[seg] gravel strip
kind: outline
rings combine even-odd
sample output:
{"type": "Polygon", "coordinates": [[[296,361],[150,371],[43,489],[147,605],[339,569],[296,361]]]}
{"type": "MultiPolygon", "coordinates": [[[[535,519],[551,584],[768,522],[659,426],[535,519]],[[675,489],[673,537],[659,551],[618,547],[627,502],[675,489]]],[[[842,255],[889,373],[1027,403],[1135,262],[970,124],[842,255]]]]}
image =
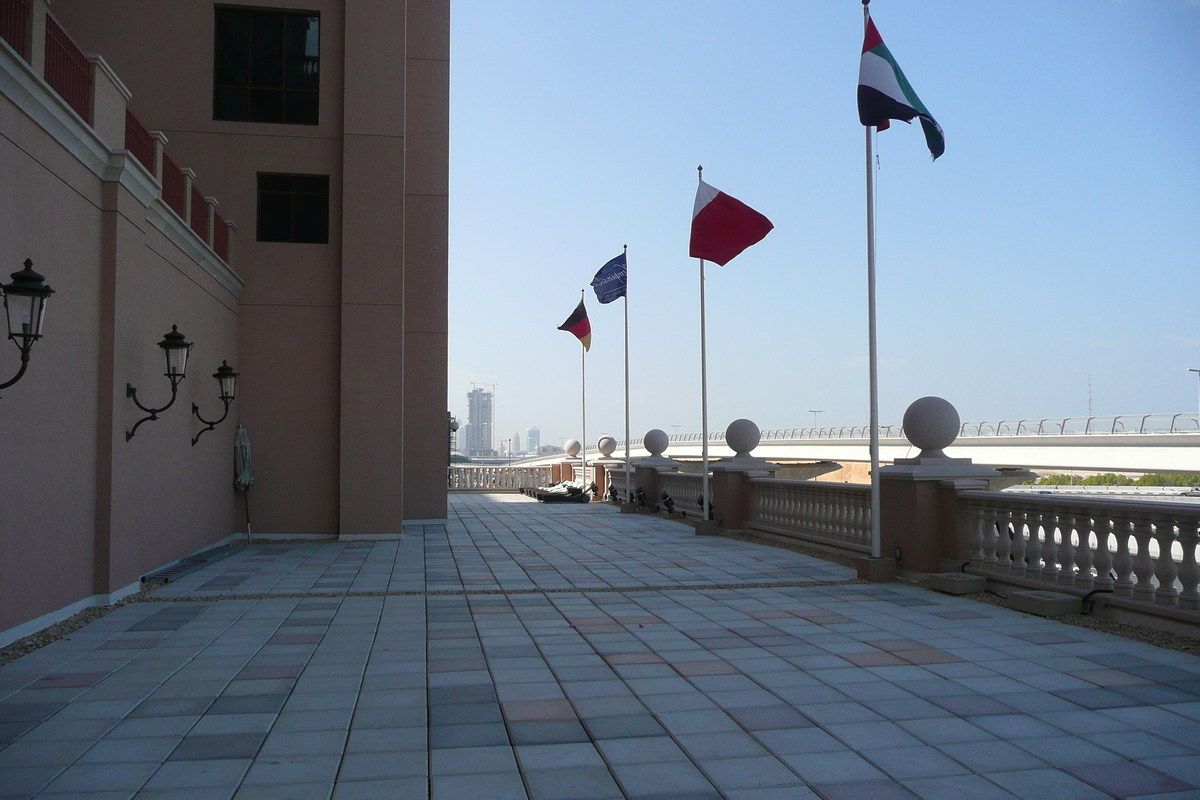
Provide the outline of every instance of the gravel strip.
{"type": "Polygon", "coordinates": [[[769,588],[802,588],[820,586],[833,586],[866,583],[858,579],[825,581],[771,581],[753,582],[657,585],[625,587],[610,587],[502,589],[421,590],[261,593],[217,595],[190,595],[170,597],[145,597],[145,602],[185,602],[293,598],[395,597],[416,596],[534,595],[567,594],[627,593],[734,590],[769,588]]]}
{"type": "Polygon", "coordinates": [[[166,582],[159,580],[145,582],[139,591],[126,597],[117,603],[90,607],[62,621],[20,639],[0,649],[0,667],[25,655],[73,633],[95,620],[107,615],[116,609],[131,603],[144,601],[150,598],[151,593],[166,582]]]}

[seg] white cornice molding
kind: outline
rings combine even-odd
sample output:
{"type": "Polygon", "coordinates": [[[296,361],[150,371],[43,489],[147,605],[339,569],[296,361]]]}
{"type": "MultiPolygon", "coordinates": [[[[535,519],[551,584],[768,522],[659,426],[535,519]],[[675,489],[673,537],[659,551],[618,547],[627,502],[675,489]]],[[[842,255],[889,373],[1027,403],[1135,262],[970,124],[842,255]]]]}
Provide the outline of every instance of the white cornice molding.
{"type": "MultiPolygon", "coordinates": [[[[125,149],[114,150],[29,67],[6,42],[0,39],[0,92],[90,171],[101,181],[120,183],[147,211],[147,220],[182,251],[236,297],[240,295],[244,282],[161,198],[161,188],[152,174],[125,149]]],[[[124,86],[100,58],[93,62],[107,70],[118,87],[124,90],[124,86]]]]}
{"type": "Polygon", "coordinates": [[[147,208],[147,221],[161,232],[187,256],[207,272],[219,283],[236,297],[240,297],[244,283],[243,279],[212,250],[164,201],[157,197],[147,208]]]}
{"type": "Polygon", "coordinates": [[[98,54],[87,54],[86,57],[93,66],[103,72],[114,85],[126,101],[132,99],[132,93],[102,56],[98,54]]]}
{"type": "Polygon", "coordinates": [[[0,39],[0,92],[14,102],[21,111],[65,148],[99,178],[104,179],[112,150],[86,122],[53,91],[6,42],[0,39]]]}

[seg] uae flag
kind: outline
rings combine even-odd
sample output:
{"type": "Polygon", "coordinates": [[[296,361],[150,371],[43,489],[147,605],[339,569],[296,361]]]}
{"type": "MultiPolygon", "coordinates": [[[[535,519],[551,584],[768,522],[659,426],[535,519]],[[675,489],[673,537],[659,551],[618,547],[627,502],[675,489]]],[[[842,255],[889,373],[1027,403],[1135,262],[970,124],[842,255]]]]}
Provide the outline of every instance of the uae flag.
{"type": "Polygon", "coordinates": [[[690,256],[712,261],[723,266],[750,246],[762,240],[773,228],[773,224],[763,215],[736,199],[710,186],[701,179],[696,194],[691,227],[690,256]]]}
{"type": "Polygon", "coordinates": [[[580,303],[568,318],[558,329],[571,333],[579,339],[586,351],[590,350],[591,333],[590,322],[582,298],[580,303]]]}
{"type": "Polygon", "coordinates": [[[861,59],[857,98],[860,121],[864,126],[874,126],[880,131],[888,129],[891,118],[909,122],[915,117],[920,119],[928,147],[935,160],[944,153],[945,145],[943,131],[918,97],[883,41],[873,21],[868,17],[861,59]]]}

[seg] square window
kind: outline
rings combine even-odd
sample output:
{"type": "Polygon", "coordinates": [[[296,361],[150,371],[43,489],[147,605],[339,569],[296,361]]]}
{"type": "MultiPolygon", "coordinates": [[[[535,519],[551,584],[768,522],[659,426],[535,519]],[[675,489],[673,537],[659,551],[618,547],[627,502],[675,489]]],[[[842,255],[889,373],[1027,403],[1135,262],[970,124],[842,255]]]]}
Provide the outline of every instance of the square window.
{"type": "Polygon", "coordinates": [[[217,6],[215,12],[214,73],[213,118],[222,120],[314,125],[318,123],[320,15],[316,12],[262,10],[242,7],[217,6]]]}
{"type": "Polygon", "coordinates": [[[258,187],[257,240],[264,242],[282,242],[328,244],[329,176],[258,174],[258,187]]]}

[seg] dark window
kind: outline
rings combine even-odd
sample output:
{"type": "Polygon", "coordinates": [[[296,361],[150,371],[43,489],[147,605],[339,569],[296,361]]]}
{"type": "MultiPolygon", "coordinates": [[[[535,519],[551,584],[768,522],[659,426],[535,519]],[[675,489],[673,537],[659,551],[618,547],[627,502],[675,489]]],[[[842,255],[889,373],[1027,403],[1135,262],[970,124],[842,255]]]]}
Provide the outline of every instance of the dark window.
{"type": "Polygon", "coordinates": [[[284,242],[328,244],[329,176],[258,174],[258,189],[257,240],[267,242],[284,242]]]}
{"type": "Polygon", "coordinates": [[[252,10],[236,7],[217,7],[215,21],[214,90],[213,117],[219,120],[305,124],[318,124],[319,68],[319,15],[314,12],[252,10]]]}

